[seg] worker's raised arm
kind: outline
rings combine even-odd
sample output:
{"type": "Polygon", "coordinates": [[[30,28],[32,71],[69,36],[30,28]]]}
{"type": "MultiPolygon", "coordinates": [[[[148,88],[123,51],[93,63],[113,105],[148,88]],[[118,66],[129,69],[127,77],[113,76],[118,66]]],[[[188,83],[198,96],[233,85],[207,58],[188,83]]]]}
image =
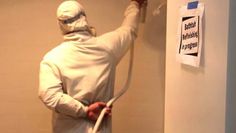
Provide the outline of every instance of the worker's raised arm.
{"type": "Polygon", "coordinates": [[[121,26],[114,31],[110,32],[98,37],[99,43],[105,47],[110,53],[114,55],[116,62],[119,62],[128,49],[131,43],[133,43],[137,36],[139,20],[140,20],[140,6],[138,2],[132,0],[128,6],[124,14],[124,19],[121,26]]]}

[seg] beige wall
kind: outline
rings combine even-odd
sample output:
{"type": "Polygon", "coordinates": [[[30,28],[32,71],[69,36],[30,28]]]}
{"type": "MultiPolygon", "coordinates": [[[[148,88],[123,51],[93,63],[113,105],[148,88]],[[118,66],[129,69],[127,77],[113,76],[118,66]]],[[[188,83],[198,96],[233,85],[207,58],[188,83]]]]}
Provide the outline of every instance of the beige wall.
{"type": "MultiPolygon", "coordinates": [[[[0,90],[0,103],[1,107],[0,112],[0,126],[1,132],[8,133],[50,133],[51,123],[51,114],[49,110],[44,107],[37,97],[38,81],[38,75],[39,63],[44,54],[62,41],[55,19],[55,12],[58,5],[62,0],[53,1],[45,0],[0,0],[0,10],[1,14],[0,21],[2,25],[1,30],[0,60],[1,62],[0,77],[1,81],[0,90]]],[[[145,132],[152,133],[163,133],[164,109],[164,83],[165,61],[165,18],[166,16],[165,7],[161,8],[161,14],[153,16],[152,13],[162,1],[150,0],[150,5],[148,13],[147,23],[140,26],[139,38],[136,42],[135,52],[134,73],[130,90],[114,105],[113,116],[113,127],[114,133],[141,133],[145,132]]],[[[81,0],[87,10],[88,18],[92,25],[96,27],[99,35],[114,29],[120,25],[127,0],[98,0],[95,5],[93,0],[81,0]]],[[[118,69],[116,87],[120,88],[125,80],[127,73],[128,56],[119,64],[118,69]]]]}
{"type": "Polygon", "coordinates": [[[228,36],[229,10],[229,0],[221,1],[223,0],[201,0],[205,5],[204,30],[203,51],[201,61],[201,68],[196,68],[190,67],[176,62],[175,54],[176,48],[176,35],[178,23],[178,10],[180,6],[188,2],[188,0],[169,0],[167,9],[167,36],[166,59],[166,80],[165,115],[165,133],[224,133],[225,129],[226,98],[227,61],[228,36]]]}
{"type": "Polygon", "coordinates": [[[0,103],[1,107],[0,112],[0,132],[9,133],[49,133],[50,121],[50,113],[39,101],[37,96],[38,80],[38,74],[39,62],[46,51],[57,44],[60,40],[60,37],[56,27],[54,17],[56,6],[56,2],[52,2],[45,0],[41,1],[31,0],[0,0],[0,9],[1,15],[0,19],[1,25],[1,34],[0,38],[1,42],[0,49],[0,59],[1,63],[0,76],[1,81],[0,90],[0,103]]]}

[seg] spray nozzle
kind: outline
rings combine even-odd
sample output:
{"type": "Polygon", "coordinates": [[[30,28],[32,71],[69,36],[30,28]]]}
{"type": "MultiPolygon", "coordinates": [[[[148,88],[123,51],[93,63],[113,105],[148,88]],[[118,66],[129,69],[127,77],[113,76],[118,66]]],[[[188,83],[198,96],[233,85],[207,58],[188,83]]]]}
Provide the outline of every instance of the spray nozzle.
{"type": "Polygon", "coordinates": [[[146,19],[146,14],[147,10],[148,0],[145,0],[141,6],[141,17],[140,21],[141,23],[145,23],[146,19]]]}

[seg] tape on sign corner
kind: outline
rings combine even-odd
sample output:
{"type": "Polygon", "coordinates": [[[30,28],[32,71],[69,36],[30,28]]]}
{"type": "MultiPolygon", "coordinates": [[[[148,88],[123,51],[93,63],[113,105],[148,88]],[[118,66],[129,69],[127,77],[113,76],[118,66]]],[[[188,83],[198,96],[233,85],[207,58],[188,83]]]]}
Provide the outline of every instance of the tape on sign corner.
{"type": "Polygon", "coordinates": [[[187,8],[188,10],[192,9],[196,9],[198,6],[199,1],[192,1],[194,2],[189,2],[187,6],[187,8]]]}

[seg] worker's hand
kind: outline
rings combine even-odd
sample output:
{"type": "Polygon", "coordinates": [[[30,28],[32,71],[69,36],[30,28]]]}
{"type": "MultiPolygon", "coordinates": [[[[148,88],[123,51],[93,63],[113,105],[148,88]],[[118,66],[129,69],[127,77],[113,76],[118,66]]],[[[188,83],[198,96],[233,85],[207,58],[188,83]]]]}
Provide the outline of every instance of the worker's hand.
{"type": "Polygon", "coordinates": [[[110,117],[111,113],[111,108],[105,106],[107,105],[103,102],[96,102],[92,104],[88,107],[87,116],[90,120],[96,121],[98,119],[99,115],[103,109],[104,108],[106,108],[106,114],[105,112],[106,117],[108,114],[110,117]]]}
{"type": "Polygon", "coordinates": [[[140,7],[141,7],[142,4],[146,1],[148,0],[132,0],[130,1],[135,1],[139,3],[140,7]]]}

